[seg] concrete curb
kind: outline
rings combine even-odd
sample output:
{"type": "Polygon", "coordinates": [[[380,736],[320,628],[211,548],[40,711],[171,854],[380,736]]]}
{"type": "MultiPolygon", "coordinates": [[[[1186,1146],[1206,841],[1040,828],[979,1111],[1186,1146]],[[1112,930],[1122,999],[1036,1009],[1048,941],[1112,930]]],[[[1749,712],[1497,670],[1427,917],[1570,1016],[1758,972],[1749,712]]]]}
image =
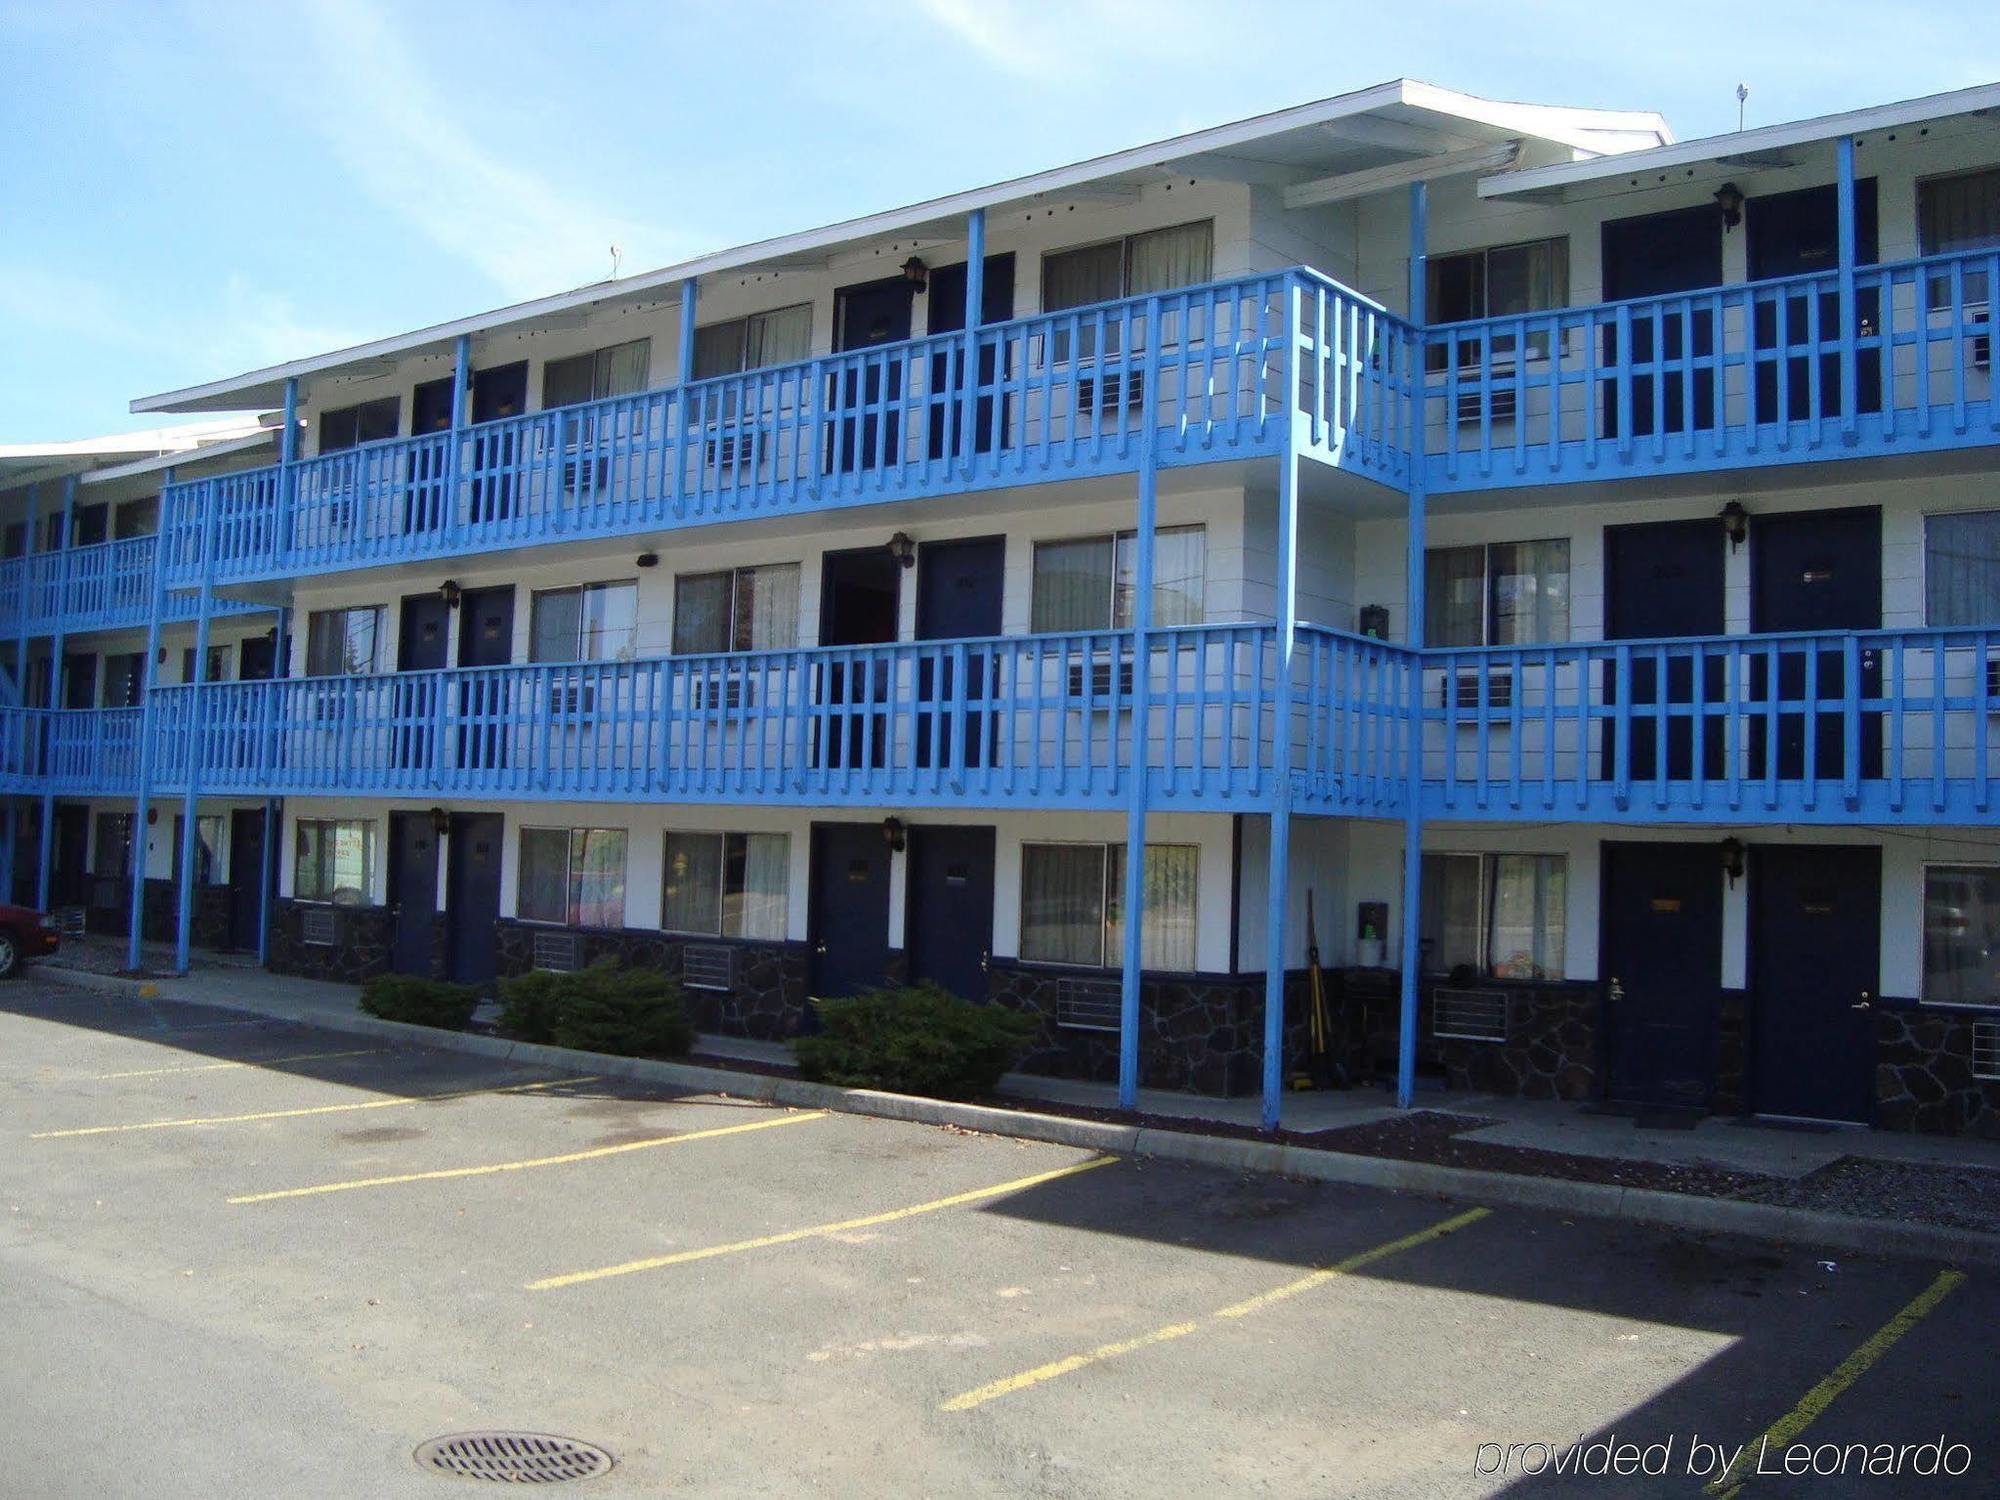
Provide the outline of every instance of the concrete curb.
{"type": "MultiPolygon", "coordinates": [[[[713,1066],[611,1056],[387,1021],[359,1013],[325,1012],[224,994],[176,997],[354,1035],[377,1037],[501,1060],[646,1082],[682,1092],[710,1093],[796,1108],[823,1109],[919,1124],[946,1126],[1095,1151],[1435,1196],[1488,1205],[1573,1214],[1706,1234],[1727,1234],[1849,1252],[1930,1258],[2000,1267],[2000,1234],[1895,1220],[1865,1218],[1791,1207],[1348,1154],[1267,1141],[1176,1131],[843,1087],[713,1066]]],[[[75,987],[135,995],[164,983],[180,989],[190,980],[151,981],[41,965],[39,976],[75,987]]]]}

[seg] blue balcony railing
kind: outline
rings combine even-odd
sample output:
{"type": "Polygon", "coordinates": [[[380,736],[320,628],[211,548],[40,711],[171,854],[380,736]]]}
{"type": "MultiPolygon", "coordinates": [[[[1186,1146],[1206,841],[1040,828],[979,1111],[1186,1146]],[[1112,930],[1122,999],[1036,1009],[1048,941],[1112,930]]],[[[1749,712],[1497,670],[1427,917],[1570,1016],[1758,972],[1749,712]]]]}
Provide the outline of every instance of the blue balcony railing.
{"type": "MultiPolygon", "coordinates": [[[[0,560],[0,618],[12,630],[40,633],[143,627],[148,624],[152,608],[157,537],[148,535],[0,560]]],[[[186,592],[171,592],[167,598],[167,620],[190,618],[196,611],[196,600],[186,592]]],[[[229,600],[217,600],[214,613],[238,613],[253,607],[229,600]]]]}
{"type": "Polygon", "coordinates": [[[1423,654],[1424,798],[1427,812],[1449,818],[1556,817],[1611,821],[1969,822],[1990,820],[2000,785],[2000,631],[1965,629],[1821,633],[1430,651],[1423,654]]]}
{"type": "Polygon", "coordinates": [[[59,710],[11,707],[0,709],[0,789],[10,793],[74,795],[130,795],[137,785],[141,709],[59,710]]]}
{"type": "Polygon", "coordinates": [[[822,804],[847,800],[913,805],[1124,806],[1129,766],[1143,764],[1156,802],[1208,808],[1267,796],[1276,705],[1274,627],[1230,625],[1163,629],[1149,635],[1145,672],[1151,707],[1144,753],[1134,754],[1131,705],[1139,671],[1129,631],[682,657],[610,663],[516,666],[374,676],[228,683],[157,690],[153,719],[162,785],[184,785],[192,757],[203,792],[489,796],[822,804]]]}
{"type": "Polygon", "coordinates": [[[1136,469],[1144,442],[1169,466],[1280,452],[1297,417],[1314,449],[1341,466],[1399,483],[1407,472],[1416,349],[1408,324],[1312,272],[1294,271],[1198,286],[496,421],[449,433],[390,440],[275,467],[168,487],[169,578],[185,586],[200,580],[204,525],[213,506],[215,579],[224,583],[397,562],[583,536],[611,535],[1136,469]]]}
{"type": "Polygon", "coordinates": [[[1427,478],[1434,489],[1462,489],[1827,459],[2000,443],[2000,407],[1993,386],[1993,289],[2000,284],[2000,249],[1857,268],[1850,293],[1834,271],[1656,297],[1432,327],[1426,330],[1422,409],[1427,478]]]}

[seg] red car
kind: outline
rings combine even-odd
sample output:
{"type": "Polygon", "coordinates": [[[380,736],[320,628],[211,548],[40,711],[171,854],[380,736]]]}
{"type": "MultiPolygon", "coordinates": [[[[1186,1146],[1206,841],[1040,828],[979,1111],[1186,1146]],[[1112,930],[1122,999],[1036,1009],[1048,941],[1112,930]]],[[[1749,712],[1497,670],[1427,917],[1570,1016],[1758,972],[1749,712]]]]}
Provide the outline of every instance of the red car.
{"type": "Polygon", "coordinates": [[[24,907],[0,904],[0,979],[14,977],[25,960],[53,955],[58,950],[60,937],[52,916],[24,907]]]}

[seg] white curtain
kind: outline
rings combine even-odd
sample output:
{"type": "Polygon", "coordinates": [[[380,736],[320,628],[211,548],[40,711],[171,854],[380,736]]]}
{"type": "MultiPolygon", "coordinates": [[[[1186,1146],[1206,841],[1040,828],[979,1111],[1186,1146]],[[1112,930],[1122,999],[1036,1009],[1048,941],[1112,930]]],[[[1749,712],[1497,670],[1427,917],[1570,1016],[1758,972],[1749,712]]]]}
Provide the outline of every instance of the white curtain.
{"type": "Polygon", "coordinates": [[[1501,855],[1491,857],[1491,907],[1487,952],[1488,972],[1501,978],[1551,980],[1564,977],[1566,863],[1561,856],[1529,855],[1501,855]]]}
{"type": "Polygon", "coordinates": [[[516,907],[518,919],[561,924],[568,920],[570,830],[564,829],[522,828],[520,839],[520,865],[516,907]]]}
{"type": "Polygon", "coordinates": [[[1098,537],[1036,544],[1031,609],[1031,630],[1037,633],[1104,630],[1112,622],[1113,600],[1114,543],[1111,537],[1098,537]]]}
{"type": "Polygon", "coordinates": [[[1134,296],[1175,290],[1212,280],[1212,224],[1206,221],[1134,235],[1129,242],[1130,267],[1126,295],[1134,296]]]}
{"type": "Polygon", "coordinates": [[[2000,623],[2000,511],[1928,516],[1926,523],[1926,623],[1932,626],[1984,626],[2000,623]]]}
{"type": "Polygon", "coordinates": [[[1448,973],[1462,966],[1480,967],[1481,858],[1473,855],[1427,854],[1421,857],[1420,943],[1423,967],[1427,972],[1448,973]]]}
{"type": "Polygon", "coordinates": [[[800,565],[788,563],[738,569],[735,579],[733,646],[738,650],[788,650],[797,644],[800,588],[800,565]]]}
{"type": "Polygon", "coordinates": [[[570,920],[577,926],[615,929],[624,925],[627,836],[622,829],[579,829],[570,831],[570,920]]]}
{"type": "Polygon", "coordinates": [[[701,654],[727,651],[730,644],[729,620],[732,574],[725,572],[681,576],[676,580],[672,650],[677,654],[701,654]]]}
{"type": "MultiPolygon", "coordinates": [[[[1152,845],[1144,852],[1144,905],[1140,938],[1142,968],[1150,970],[1193,972],[1196,960],[1198,847],[1192,846],[1152,845]]],[[[1108,849],[1107,885],[1109,890],[1105,927],[1105,966],[1122,966],[1125,912],[1124,889],[1124,848],[1114,845],[1108,849]]]]}
{"type": "Polygon", "coordinates": [[[721,933],[721,899],[723,840],[720,834],[670,832],[666,834],[662,927],[667,931],[713,935],[721,933]]]}
{"type": "Polygon", "coordinates": [[[1022,895],[1020,957],[1028,961],[1097,966],[1105,961],[1105,878],[1106,848],[1102,845],[1064,844],[1026,844],[1022,851],[1022,895]]]}
{"type": "Polygon", "coordinates": [[[1429,647],[1473,647],[1485,644],[1484,620],[1485,548],[1478,546],[1431,549],[1425,553],[1425,605],[1424,644],[1429,647]]]}
{"type": "Polygon", "coordinates": [[[787,835],[762,833],[730,836],[731,859],[730,901],[735,910],[725,910],[725,933],[744,938],[781,939],[785,936],[789,859],[789,847],[787,835]]]}
{"type": "Polygon", "coordinates": [[[1045,255],[1042,261],[1042,304],[1044,312],[1055,312],[1119,299],[1123,295],[1124,247],[1122,240],[1045,255]]]}
{"type": "Polygon", "coordinates": [[[636,641],[636,583],[592,585],[583,590],[578,659],[589,661],[624,661],[634,657],[636,641]]]}
{"type": "MultiPolygon", "coordinates": [[[[1205,605],[1205,527],[1167,527],[1156,532],[1154,558],[1153,625],[1161,626],[1202,624],[1205,605]]],[[[1117,572],[1113,621],[1115,628],[1131,628],[1136,590],[1136,534],[1124,532],[1117,540],[1117,572]]]]}
{"type": "Polygon", "coordinates": [[[1493,626],[1491,644],[1504,646],[1566,641],[1569,637],[1569,544],[1566,538],[1494,545],[1490,550],[1493,626]]]}
{"type": "Polygon", "coordinates": [[[747,367],[752,369],[803,361],[810,357],[811,320],[812,308],[809,302],[756,315],[749,320],[746,338],[747,367]]]}

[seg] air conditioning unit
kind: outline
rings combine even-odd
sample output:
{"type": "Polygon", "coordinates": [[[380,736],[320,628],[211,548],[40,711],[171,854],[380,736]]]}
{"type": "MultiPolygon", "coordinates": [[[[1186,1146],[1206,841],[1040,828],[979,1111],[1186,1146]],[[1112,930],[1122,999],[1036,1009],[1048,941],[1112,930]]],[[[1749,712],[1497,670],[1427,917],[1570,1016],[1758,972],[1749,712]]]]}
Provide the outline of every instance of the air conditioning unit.
{"type": "Polygon", "coordinates": [[[1989,658],[1985,664],[1985,695],[1990,700],[2000,699],[2000,658],[1989,658]]]}
{"type": "Polygon", "coordinates": [[[337,941],[337,917],[334,908],[327,906],[316,906],[303,909],[300,922],[302,945],[332,947],[337,941]]]}
{"type": "Polygon", "coordinates": [[[1481,683],[1485,683],[1486,705],[1489,710],[1511,709],[1513,702],[1513,673],[1510,667],[1462,668],[1448,673],[1441,683],[1441,707],[1477,710],[1480,705],[1481,683]]]}
{"type": "MultiPolygon", "coordinates": [[[[1074,663],[1069,668],[1067,690],[1069,698],[1080,700],[1088,698],[1101,702],[1108,700],[1113,696],[1113,664],[1107,657],[1086,663],[1074,663]]],[[[1133,692],[1134,678],[1133,661],[1128,657],[1117,662],[1116,692],[1121,699],[1129,700],[1133,692]]]]}
{"type": "Polygon", "coordinates": [[[1461,371],[1461,383],[1457,397],[1456,420],[1461,425],[1480,423],[1483,412],[1490,412],[1493,422],[1512,421],[1518,412],[1518,367],[1509,363],[1490,367],[1494,386],[1489,393],[1481,384],[1482,376],[1477,368],[1461,371]]]}
{"type": "Polygon", "coordinates": [[[1432,993],[1432,1033],[1435,1038],[1498,1044],[1506,1042],[1508,1034],[1508,1014],[1507,997],[1504,991],[1439,988],[1432,993]]]}
{"type": "Polygon", "coordinates": [[[688,988],[727,992],[732,988],[734,949],[723,944],[689,944],[684,947],[682,956],[683,982],[688,988]]]}
{"type": "Polygon", "coordinates": [[[1115,411],[1139,406],[1144,400],[1144,376],[1142,371],[1135,370],[1119,374],[1107,374],[1095,376],[1079,376],[1077,380],[1077,410],[1081,413],[1115,411]]]}
{"type": "Polygon", "coordinates": [[[550,684],[550,712],[552,717],[577,717],[595,714],[595,683],[558,680],[550,684]]]}
{"type": "Polygon", "coordinates": [[[690,698],[690,711],[736,710],[755,706],[756,681],[737,674],[731,674],[719,679],[697,678],[691,683],[690,698]]]}
{"type": "Polygon", "coordinates": [[[1120,1030],[1122,1003],[1122,988],[1118,981],[1103,979],[1080,979],[1064,978],[1057,982],[1056,1026],[1064,1029],[1115,1032],[1120,1030]]]}
{"type": "Polygon", "coordinates": [[[1974,1077],[1987,1080],[2000,1080],[2000,1020],[1975,1020],[1972,1024],[1972,1050],[1971,1069],[1974,1077]]]}
{"type": "Polygon", "coordinates": [[[531,948],[533,968],[551,972],[574,972],[581,967],[580,943],[577,934],[556,930],[538,930],[533,934],[531,948]]]}

